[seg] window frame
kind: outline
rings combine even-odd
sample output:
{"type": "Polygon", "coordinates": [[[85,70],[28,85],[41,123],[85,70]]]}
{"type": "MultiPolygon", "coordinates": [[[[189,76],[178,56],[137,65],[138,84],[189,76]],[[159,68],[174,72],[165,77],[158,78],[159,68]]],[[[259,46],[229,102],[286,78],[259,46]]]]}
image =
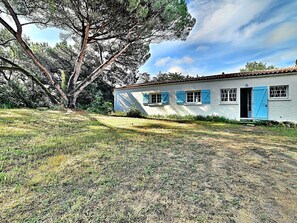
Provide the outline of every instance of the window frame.
{"type": "Polygon", "coordinates": [[[193,91],[188,91],[184,92],[186,93],[185,103],[188,104],[202,104],[202,91],[200,90],[195,90],[193,91]],[[188,94],[192,94],[193,101],[188,101],[188,94]],[[198,96],[197,99],[199,100],[195,101],[194,102],[195,97],[195,93],[199,94],[196,96],[198,96]]]}
{"type": "Polygon", "coordinates": [[[223,104],[237,104],[238,102],[238,89],[236,88],[224,88],[220,89],[220,103],[223,104]],[[227,96],[226,100],[221,100],[223,99],[222,95],[222,91],[227,91],[223,94],[228,94],[225,96],[227,96]],[[235,90],[235,100],[230,100],[231,96],[234,96],[234,93],[234,92],[230,92],[232,91],[235,90]],[[233,95],[231,95],[232,93],[233,95]]]}
{"type": "MultiPolygon", "coordinates": [[[[289,85],[272,85],[274,86],[269,86],[269,100],[289,100],[289,85]],[[272,88],[275,87],[285,87],[286,89],[285,88],[286,92],[286,97],[271,97],[271,88],[272,88]]],[[[281,95],[281,92],[280,93],[281,95]]]]}
{"type": "Polygon", "coordinates": [[[149,104],[154,105],[158,105],[162,104],[162,97],[161,93],[150,93],[149,96],[149,104]],[[157,101],[153,102],[153,96],[157,97],[154,99],[157,101]]]}

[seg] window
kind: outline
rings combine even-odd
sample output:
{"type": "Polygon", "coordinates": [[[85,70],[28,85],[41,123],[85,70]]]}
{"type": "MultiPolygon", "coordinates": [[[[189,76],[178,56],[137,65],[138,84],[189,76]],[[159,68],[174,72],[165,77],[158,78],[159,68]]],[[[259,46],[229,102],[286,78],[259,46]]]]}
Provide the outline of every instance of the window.
{"type": "Polygon", "coordinates": [[[288,98],[288,85],[284,85],[280,86],[270,86],[270,98],[277,98],[275,99],[279,98],[281,99],[282,98],[288,98]]]}
{"type": "Polygon", "coordinates": [[[186,102],[189,103],[197,103],[201,102],[201,91],[195,91],[191,92],[187,92],[187,98],[186,102]]]}
{"type": "Polygon", "coordinates": [[[237,89],[235,88],[231,88],[233,89],[221,89],[221,102],[236,102],[237,100],[237,89]]]}
{"type": "Polygon", "coordinates": [[[161,103],[161,94],[151,94],[151,103],[154,104],[161,103]]]}

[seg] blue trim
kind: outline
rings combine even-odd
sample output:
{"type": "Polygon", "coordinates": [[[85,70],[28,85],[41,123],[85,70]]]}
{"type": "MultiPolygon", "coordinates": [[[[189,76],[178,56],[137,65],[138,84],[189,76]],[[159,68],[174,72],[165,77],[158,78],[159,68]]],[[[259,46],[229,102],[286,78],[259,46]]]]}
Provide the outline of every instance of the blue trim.
{"type": "Polygon", "coordinates": [[[201,93],[202,100],[202,104],[210,104],[210,90],[202,90],[201,93]]]}
{"type": "Polygon", "coordinates": [[[176,103],[179,105],[183,105],[185,103],[186,95],[185,91],[177,91],[176,94],[176,103]]]}
{"type": "Polygon", "coordinates": [[[268,118],[268,87],[266,86],[261,86],[259,87],[254,87],[253,90],[253,117],[254,119],[267,120],[268,118]]]}
{"type": "Polygon", "coordinates": [[[143,93],[143,103],[144,105],[148,105],[149,101],[149,94],[147,93],[143,93]]]}
{"type": "Polygon", "coordinates": [[[168,105],[169,103],[169,92],[161,92],[161,103],[164,105],[168,105]]]}

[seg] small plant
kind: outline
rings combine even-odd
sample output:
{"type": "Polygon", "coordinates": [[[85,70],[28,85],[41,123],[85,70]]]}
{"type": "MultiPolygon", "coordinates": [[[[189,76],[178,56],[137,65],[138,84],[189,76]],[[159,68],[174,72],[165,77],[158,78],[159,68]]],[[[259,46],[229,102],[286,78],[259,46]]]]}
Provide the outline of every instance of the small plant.
{"type": "Polygon", "coordinates": [[[10,109],[14,107],[12,104],[8,103],[2,103],[4,104],[0,104],[0,108],[3,109],[10,109]]]}
{"type": "Polygon", "coordinates": [[[107,101],[103,101],[102,93],[100,92],[98,92],[95,98],[95,100],[91,103],[90,107],[87,108],[87,111],[93,112],[106,115],[111,113],[113,109],[113,106],[111,102],[107,101]]]}
{"type": "Polygon", "coordinates": [[[238,124],[239,122],[235,120],[230,119],[220,116],[213,116],[215,115],[210,116],[196,115],[198,116],[188,115],[184,116],[176,115],[172,115],[162,116],[159,115],[155,116],[150,116],[154,118],[164,119],[175,120],[181,122],[197,121],[201,121],[218,122],[234,124],[238,124]]]}
{"type": "Polygon", "coordinates": [[[115,111],[117,112],[113,112],[109,115],[114,116],[118,116],[122,117],[127,116],[127,113],[123,111],[115,111]]]}
{"type": "Polygon", "coordinates": [[[142,118],[145,116],[143,114],[136,106],[135,104],[127,113],[126,115],[127,117],[142,118]]]}

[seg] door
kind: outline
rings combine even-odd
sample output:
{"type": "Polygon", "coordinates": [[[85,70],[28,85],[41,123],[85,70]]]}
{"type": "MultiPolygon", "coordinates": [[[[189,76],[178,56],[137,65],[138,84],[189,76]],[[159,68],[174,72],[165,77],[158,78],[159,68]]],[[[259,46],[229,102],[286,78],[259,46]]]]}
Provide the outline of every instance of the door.
{"type": "Polygon", "coordinates": [[[252,100],[251,94],[252,96],[252,88],[241,88],[240,91],[240,112],[241,118],[252,118],[252,103],[251,98],[252,100]]]}
{"type": "Polygon", "coordinates": [[[263,86],[259,87],[254,87],[253,90],[253,118],[256,119],[264,119],[262,120],[268,119],[268,89],[266,86],[263,86]]]}

